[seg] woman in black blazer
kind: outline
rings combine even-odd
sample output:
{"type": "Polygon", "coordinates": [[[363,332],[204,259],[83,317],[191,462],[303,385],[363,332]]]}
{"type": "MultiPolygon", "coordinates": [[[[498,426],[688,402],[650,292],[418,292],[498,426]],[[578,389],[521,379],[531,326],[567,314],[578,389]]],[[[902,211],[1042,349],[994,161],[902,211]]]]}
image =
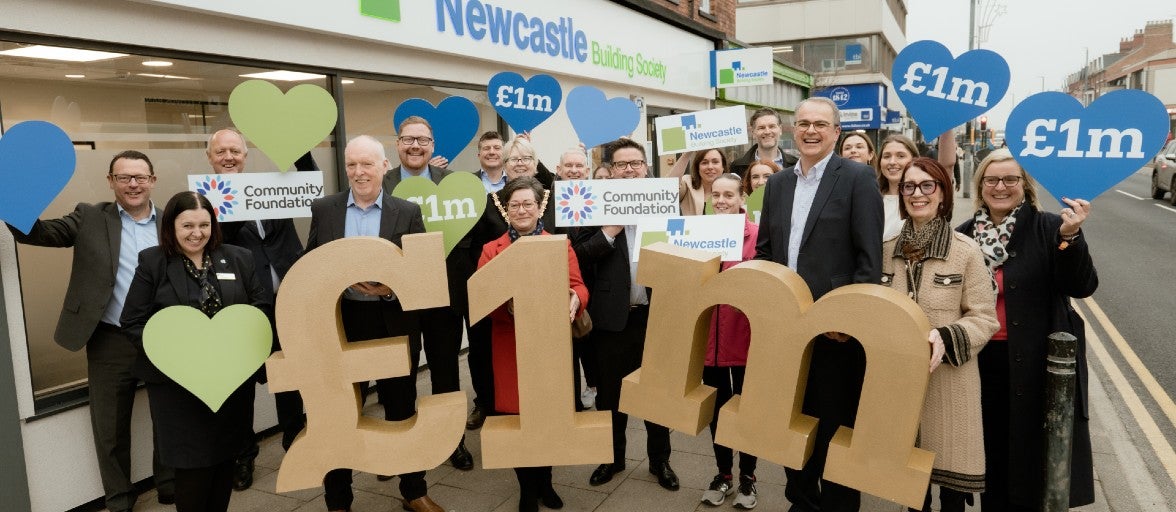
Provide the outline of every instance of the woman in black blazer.
{"type": "Polygon", "coordinates": [[[254,398],[254,382],[249,380],[241,384],[215,413],[194,395],[166,376],[148,360],[143,349],[143,329],[150,317],[167,306],[182,305],[194,307],[211,317],[225,307],[236,304],[250,304],[268,313],[272,306],[272,297],[257,278],[251,253],[246,249],[221,243],[221,234],[214,209],[205,197],[193,192],[182,192],[169,199],[160,220],[160,245],[139,253],[139,264],[127,295],[121,320],[125,332],[140,351],[134,371],[146,384],[159,455],[162,463],[176,469],[176,511],[226,511],[232,491],[234,459],[246,436],[252,435],[251,414],[254,398]]]}

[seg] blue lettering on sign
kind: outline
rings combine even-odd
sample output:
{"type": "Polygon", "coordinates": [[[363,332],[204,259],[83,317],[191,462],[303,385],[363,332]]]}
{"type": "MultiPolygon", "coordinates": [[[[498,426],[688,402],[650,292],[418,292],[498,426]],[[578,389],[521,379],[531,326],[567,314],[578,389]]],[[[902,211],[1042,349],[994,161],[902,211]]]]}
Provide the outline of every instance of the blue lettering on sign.
{"type": "Polygon", "coordinates": [[[492,43],[515,47],[519,50],[584,62],[588,59],[588,39],[584,31],[575,29],[574,20],[571,16],[548,21],[521,12],[494,6],[479,0],[436,0],[436,25],[439,32],[451,31],[458,36],[467,36],[476,41],[483,41],[488,34],[492,43]]]}

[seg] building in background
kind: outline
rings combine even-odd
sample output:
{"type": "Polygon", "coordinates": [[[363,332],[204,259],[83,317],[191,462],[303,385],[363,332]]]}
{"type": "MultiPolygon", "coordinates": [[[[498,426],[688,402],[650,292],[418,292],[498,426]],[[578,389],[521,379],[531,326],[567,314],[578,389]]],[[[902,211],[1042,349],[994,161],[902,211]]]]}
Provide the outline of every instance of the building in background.
{"type": "Polygon", "coordinates": [[[843,130],[863,130],[877,141],[891,131],[904,131],[901,103],[895,92],[891,69],[898,52],[907,44],[906,29],[907,6],[903,0],[738,0],[736,12],[737,39],[758,46],[770,45],[783,60],[813,75],[812,95],[829,97],[839,105],[843,130]]]}
{"type": "Polygon", "coordinates": [[[1176,132],[1176,43],[1173,39],[1173,20],[1149,21],[1143,29],[1136,30],[1132,37],[1121,39],[1118,52],[1097,57],[1081,69],[1067,77],[1067,92],[1087,105],[1108,92],[1121,89],[1137,89],[1151,93],[1161,100],[1167,107],[1170,120],[1170,133],[1176,132]]]}

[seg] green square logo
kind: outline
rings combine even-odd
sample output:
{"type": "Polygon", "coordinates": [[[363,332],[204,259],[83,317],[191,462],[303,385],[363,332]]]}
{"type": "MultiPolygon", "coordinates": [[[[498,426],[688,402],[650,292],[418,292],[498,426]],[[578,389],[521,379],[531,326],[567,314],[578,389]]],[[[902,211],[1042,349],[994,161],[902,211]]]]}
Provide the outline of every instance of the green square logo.
{"type": "Polygon", "coordinates": [[[720,69],[719,72],[719,84],[731,84],[735,82],[734,69],[720,69]]]}
{"type": "Polygon", "coordinates": [[[662,146],[664,151],[670,151],[674,152],[686,149],[686,135],[683,127],[666,128],[661,131],[662,146]]]}
{"type": "Polygon", "coordinates": [[[362,15],[394,22],[400,22],[400,0],[360,0],[359,9],[362,15]]]}

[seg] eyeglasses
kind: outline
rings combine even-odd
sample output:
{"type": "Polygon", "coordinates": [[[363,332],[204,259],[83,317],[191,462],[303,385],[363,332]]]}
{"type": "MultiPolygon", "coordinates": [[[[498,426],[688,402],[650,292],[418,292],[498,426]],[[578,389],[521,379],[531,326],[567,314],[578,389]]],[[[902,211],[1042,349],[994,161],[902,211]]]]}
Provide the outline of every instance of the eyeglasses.
{"type": "Polygon", "coordinates": [[[397,139],[399,143],[406,146],[410,146],[415,143],[421,146],[428,146],[432,144],[434,140],[433,138],[425,136],[402,136],[397,139]]]}
{"type": "Polygon", "coordinates": [[[138,184],[145,184],[154,180],[156,176],[150,175],[126,175],[121,174],[117,175],[110,175],[114,181],[120,184],[128,184],[133,180],[138,184]]]}
{"type": "Polygon", "coordinates": [[[929,195],[934,193],[939,185],[937,181],[928,180],[917,183],[913,182],[904,182],[899,185],[899,190],[902,195],[909,196],[913,195],[917,188],[924,195],[929,195]]]}
{"type": "Polygon", "coordinates": [[[529,164],[536,160],[532,157],[528,156],[526,157],[511,157],[507,159],[507,162],[511,164],[516,164],[520,163],[529,164]]]}
{"type": "Polygon", "coordinates": [[[626,169],[626,168],[630,168],[634,170],[638,170],[644,167],[647,163],[643,160],[635,160],[631,161],[624,161],[612,162],[611,167],[615,170],[622,171],[626,169]]]}
{"type": "Polygon", "coordinates": [[[507,207],[508,211],[514,212],[524,210],[531,210],[537,207],[537,203],[532,201],[516,203],[508,203],[507,207]]]}
{"type": "Polygon", "coordinates": [[[798,130],[803,131],[807,131],[810,127],[819,132],[825,131],[831,128],[835,124],[824,121],[818,121],[814,122],[806,121],[797,121],[792,125],[798,130]]]}
{"type": "Polygon", "coordinates": [[[989,188],[995,188],[998,183],[1003,183],[1007,189],[1016,186],[1022,182],[1022,176],[1014,175],[1010,175],[1008,176],[986,176],[982,178],[982,183],[989,188]]]}

